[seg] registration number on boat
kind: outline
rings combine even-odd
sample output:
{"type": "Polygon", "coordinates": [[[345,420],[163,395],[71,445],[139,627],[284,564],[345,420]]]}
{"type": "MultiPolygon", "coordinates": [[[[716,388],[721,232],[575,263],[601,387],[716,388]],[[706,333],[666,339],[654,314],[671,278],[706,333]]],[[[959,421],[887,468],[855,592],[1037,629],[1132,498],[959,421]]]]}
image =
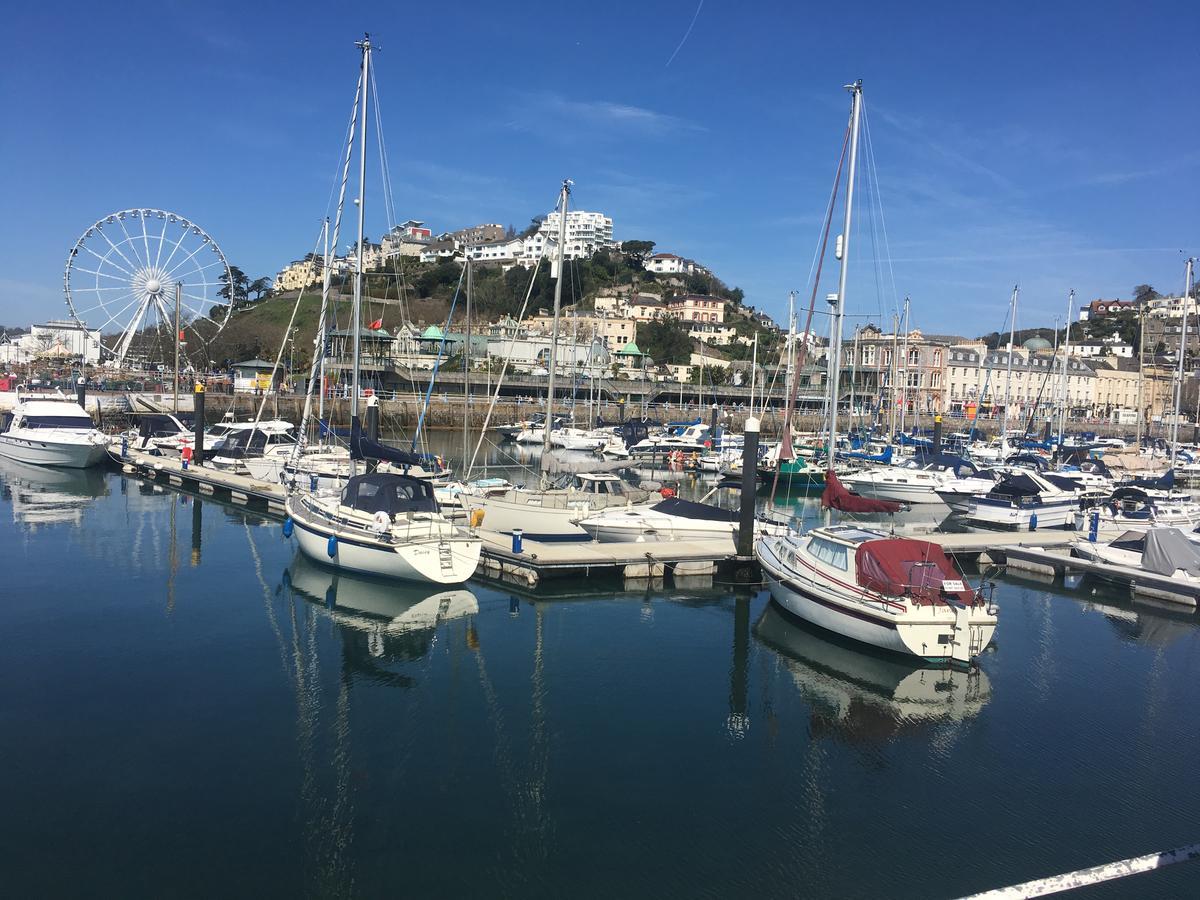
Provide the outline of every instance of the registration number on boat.
{"type": "Polygon", "coordinates": [[[965,583],[961,580],[947,580],[949,579],[943,581],[942,588],[949,592],[958,592],[966,590],[965,583]]]}

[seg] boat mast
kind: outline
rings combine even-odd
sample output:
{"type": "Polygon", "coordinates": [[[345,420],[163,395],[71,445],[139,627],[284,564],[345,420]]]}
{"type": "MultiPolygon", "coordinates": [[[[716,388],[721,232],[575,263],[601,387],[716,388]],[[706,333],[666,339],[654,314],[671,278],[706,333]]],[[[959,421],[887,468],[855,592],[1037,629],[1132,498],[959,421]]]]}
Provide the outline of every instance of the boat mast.
{"type": "Polygon", "coordinates": [[[1007,356],[1007,368],[1004,411],[1001,440],[1002,452],[1007,453],[1008,445],[1007,435],[1010,415],[1011,399],[1012,368],[1015,338],[1015,322],[1016,308],[1019,292],[1019,285],[1015,285],[1010,302],[1010,337],[1007,356]]]}
{"type": "Polygon", "coordinates": [[[557,359],[556,347],[561,307],[562,287],[565,275],[565,250],[566,222],[571,182],[565,178],[560,192],[559,205],[560,216],[557,253],[558,261],[558,269],[554,295],[552,334],[549,349],[549,361],[548,392],[544,426],[542,487],[547,485],[546,467],[551,446],[551,434],[554,418],[554,399],[557,359]]]}
{"type": "MultiPolygon", "coordinates": [[[[352,429],[358,422],[360,383],[361,308],[364,265],[364,243],[366,140],[367,135],[369,66],[372,47],[368,33],[363,40],[355,43],[362,51],[360,99],[363,114],[360,121],[359,192],[357,201],[358,213],[357,221],[358,231],[355,279],[353,291],[351,323],[353,347],[353,365],[351,411],[352,429]]],[[[353,452],[351,458],[351,475],[357,474],[357,467],[353,452]]]]}
{"type": "Polygon", "coordinates": [[[903,368],[901,391],[900,395],[901,399],[899,415],[900,419],[900,431],[904,433],[907,405],[909,401],[908,348],[910,325],[910,298],[906,296],[904,302],[904,335],[901,353],[903,368]]]}
{"type": "Polygon", "coordinates": [[[326,317],[330,277],[329,275],[331,263],[329,239],[329,218],[326,216],[323,227],[323,289],[321,313],[317,339],[319,346],[315,351],[320,354],[319,359],[318,386],[319,393],[318,402],[318,443],[322,443],[320,430],[321,424],[324,420],[324,392],[325,386],[327,330],[326,317]]]}
{"type": "Polygon", "coordinates": [[[898,421],[897,417],[898,397],[899,397],[897,384],[898,378],[899,339],[900,319],[898,313],[893,313],[893,338],[888,370],[890,390],[887,401],[888,423],[889,432],[892,439],[896,438],[898,421]]]}
{"type": "Polygon", "coordinates": [[[1170,468],[1174,469],[1176,459],[1178,439],[1178,428],[1181,411],[1182,390],[1186,355],[1188,323],[1188,308],[1191,301],[1191,294],[1194,259],[1189,257],[1186,262],[1183,296],[1183,311],[1179,355],[1175,386],[1174,411],[1170,452],[1170,468]]]}
{"type": "Polygon", "coordinates": [[[471,260],[468,256],[465,262],[466,268],[466,321],[464,351],[464,379],[463,466],[469,458],[470,387],[471,383],[470,367],[472,320],[471,310],[473,281],[473,270],[471,260]]]}
{"type": "Polygon", "coordinates": [[[859,347],[860,327],[856,326],[854,331],[853,352],[851,363],[850,401],[849,416],[852,430],[858,427],[855,422],[856,400],[856,391],[857,369],[859,357],[859,347]]]}
{"type": "Polygon", "coordinates": [[[1143,394],[1144,376],[1144,306],[1139,304],[1139,340],[1138,355],[1139,373],[1137,395],[1137,446],[1141,446],[1143,434],[1143,408],[1144,398],[1143,394]]]}
{"type": "MultiPolygon", "coordinates": [[[[830,411],[830,424],[827,446],[827,468],[831,473],[834,468],[837,419],[837,408],[842,326],[844,315],[849,258],[852,217],[862,99],[862,82],[860,78],[845,88],[852,93],[850,152],[843,228],[837,255],[840,261],[838,292],[831,299],[834,309],[834,334],[831,346],[830,411]]],[[[827,519],[832,514],[826,510],[827,519]]]]}
{"type": "Polygon", "coordinates": [[[1070,350],[1070,339],[1071,313],[1074,307],[1075,290],[1071,290],[1069,293],[1066,323],[1066,332],[1064,337],[1061,385],[1061,401],[1062,405],[1059,414],[1060,418],[1058,432],[1058,450],[1061,457],[1069,406],[1069,378],[1068,369],[1070,350]]]}

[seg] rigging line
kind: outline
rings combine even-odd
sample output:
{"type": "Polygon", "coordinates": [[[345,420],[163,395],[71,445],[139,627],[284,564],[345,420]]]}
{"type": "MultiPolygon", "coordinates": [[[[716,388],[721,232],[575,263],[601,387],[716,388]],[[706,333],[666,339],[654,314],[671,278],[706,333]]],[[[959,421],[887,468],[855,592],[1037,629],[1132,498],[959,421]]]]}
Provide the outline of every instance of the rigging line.
{"type": "Polygon", "coordinates": [[[893,304],[898,310],[899,294],[895,279],[895,273],[886,224],[886,217],[883,204],[882,193],[879,187],[879,181],[876,158],[874,152],[874,147],[870,132],[870,126],[865,101],[864,101],[861,108],[863,123],[866,133],[868,146],[870,150],[868,156],[868,164],[874,174],[879,208],[879,212],[884,245],[884,250],[888,265],[889,275],[892,288],[893,304]]]}
{"type": "MultiPolygon", "coordinates": [[[[322,297],[318,321],[317,340],[314,344],[314,352],[306,391],[305,402],[298,429],[299,433],[289,462],[293,465],[297,462],[301,450],[306,443],[308,423],[311,417],[313,385],[321,380],[320,369],[326,350],[330,306],[329,299],[332,275],[330,254],[335,254],[339,237],[350,166],[353,153],[354,135],[358,117],[362,80],[361,71],[355,89],[355,97],[347,131],[341,181],[333,230],[328,251],[323,260],[322,297]]],[[[322,382],[318,388],[323,391],[325,386],[322,382]]]]}
{"type": "Polygon", "coordinates": [[[415,433],[412,439],[410,448],[415,451],[417,442],[421,435],[422,429],[439,369],[446,343],[454,311],[461,292],[466,270],[465,265],[460,272],[460,277],[447,316],[445,329],[443,331],[437,354],[427,390],[425,396],[424,404],[420,413],[415,433]]]}
{"type": "MultiPolygon", "coordinates": [[[[813,312],[828,244],[828,239],[832,224],[836,200],[852,131],[852,124],[848,122],[825,218],[825,222],[818,256],[819,260],[813,282],[800,357],[795,365],[793,381],[785,407],[783,427],[781,434],[780,452],[778,456],[768,505],[773,505],[778,483],[782,459],[782,451],[786,442],[790,441],[789,431],[792,418],[792,411],[798,392],[801,371],[806,360],[813,312]]],[[[828,468],[833,469],[834,460],[827,460],[828,468]]]]}
{"type": "MultiPolygon", "coordinates": [[[[870,239],[872,255],[872,273],[875,285],[877,304],[882,319],[881,299],[882,295],[882,288],[879,247],[879,237],[875,211],[876,204],[870,174],[869,166],[864,166],[861,175],[862,194],[866,207],[866,218],[869,224],[870,239]]],[[[869,144],[866,151],[869,153],[869,144]]]]}
{"type": "Polygon", "coordinates": [[[704,0],[700,0],[689,24],[684,34],[679,43],[665,64],[664,68],[669,68],[672,63],[690,36],[704,4],[704,0]]]}
{"type": "Polygon", "coordinates": [[[390,175],[390,167],[387,161],[384,132],[381,116],[381,107],[378,96],[376,74],[373,67],[369,73],[369,80],[376,114],[375,121],[375,127],[380,163],[380,169],[386,215],[389,231],[397,225],[390,175]]]}
{"type": "MultiPolygon", "coordinates": [[[[495,407],[498,402],[502,385],[510,361],[517,337],[516,328],[510,336],[501,370],[498,376],[495,390],[487,411],[477,444],[464,478],[468,477],[473,470],[495,407]]],[[[544,242],[530,277],[525,297],[517,318],[518,323],[524,319],[541,265],[545,257],[546,246],[544,242]]],[[[548,416],[548,424],[552,425],[552,416],[548,416]]]]}
{"type": "MultiPolygon", "coordinates": [[[[289,342],[289,338],[302,302],[308,289],[308,285],[304,285],[299,291],[290,317],[282,337],[278,352],[271,371],[271,385],[275,384],[275,378],[281,364],[282,356],[289,342]]],[[[263,391],[262,399],[254,420],[254,426],[258,425],[265,410],[270,391],[263,391]]],[[[319,231],[312,251],[314,257],[321,244],[322,236],[319,231]]],[[[277,399],[279,389],[275,387],[277,399]]]]}

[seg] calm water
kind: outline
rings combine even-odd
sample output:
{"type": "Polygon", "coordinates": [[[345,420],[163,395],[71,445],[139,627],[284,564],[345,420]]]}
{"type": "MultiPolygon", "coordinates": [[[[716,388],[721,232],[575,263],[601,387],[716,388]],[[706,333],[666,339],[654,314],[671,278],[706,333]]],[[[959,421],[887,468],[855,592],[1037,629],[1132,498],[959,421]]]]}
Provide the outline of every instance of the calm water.
{"type": "MultiPolygon", "coordinates": [[[[1111,591],[1076,591],[1015,579],[1000,582],[1001,626],[978,676],[919,670],[839,644],[783,619],[760,593],[729,588],[624,594],[619,583],[576,582],[541,600],[482,583],[439,594],[339,575],[298,557],[276,521],[111,474],[32,470],[0,460],[0,558],[4,571],[0,667],[0,852],[7,896],[780,896],[940,897],[954,895],[1200,840],[1196,761],[1200,650],[1195,617],[1132,605],[1111,591]]],[[[1200,865],[1191,863],[1085,895],[1200,895],[1200,865]]]]}

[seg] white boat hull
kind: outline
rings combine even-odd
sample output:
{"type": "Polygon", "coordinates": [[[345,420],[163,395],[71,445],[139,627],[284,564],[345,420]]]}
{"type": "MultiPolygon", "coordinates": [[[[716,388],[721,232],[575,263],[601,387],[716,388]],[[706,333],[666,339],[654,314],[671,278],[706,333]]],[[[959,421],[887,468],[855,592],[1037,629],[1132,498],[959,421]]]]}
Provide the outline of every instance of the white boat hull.
{"type": "Polygon", "coordinates": [[[340,569],[382,577],[437,584],[460,584],[472,577],[477,567],[482,547],[481,540],[452,537],[432,537],[388,546],[358,535],[352,535],[341,529],[333,529],[305,514],[298,508],[294,498],[288,502],[288,512],[294,527],[293,533],[302,551],[312,559],[340,569]],[[441,544],[449,544],[452,566],[443,567],[441,544]],[[331,554],[330,536],[337,537],[331,554]]]}
{"type": "Polygon", "coordinates": [[[967,516],[971,523],[986,527],[1022,530],[1030,530],[1032,515],[1037,514],[1037,529],[1052,528],[1074,527],[1076,514],[1080,505],[1075,499],[1053,502],[1034,507],[1020,507],[1005,505],[980,503],[976,498],[968,504],[967,516]]]}
{"type": "Polygon", "coordinates": [[[88,468],[101,462],[107,456],[107,446],[105,441],[64,441],[47,438],[24,437],[6,434],[0,436],[0,454],[19,462],[35,465],[71,468],[88,468]]]}

